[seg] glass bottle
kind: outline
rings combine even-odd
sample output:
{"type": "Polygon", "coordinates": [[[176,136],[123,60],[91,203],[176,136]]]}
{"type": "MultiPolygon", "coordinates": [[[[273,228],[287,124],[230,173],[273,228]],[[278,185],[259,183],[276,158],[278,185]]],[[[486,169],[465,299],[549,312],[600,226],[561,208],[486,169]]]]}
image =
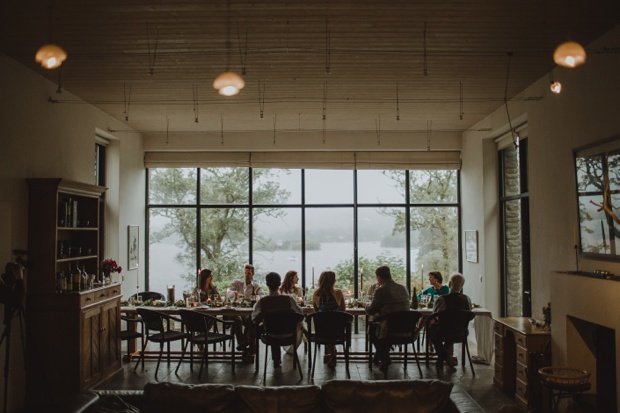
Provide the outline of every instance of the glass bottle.
{"type": "Polygon", "coordinates": [[[411,301],[411,308],[414,309],[418,309],[419,304],[418,301],[417,294],[417,290],[415,286],[413,289],[411,301]]]}

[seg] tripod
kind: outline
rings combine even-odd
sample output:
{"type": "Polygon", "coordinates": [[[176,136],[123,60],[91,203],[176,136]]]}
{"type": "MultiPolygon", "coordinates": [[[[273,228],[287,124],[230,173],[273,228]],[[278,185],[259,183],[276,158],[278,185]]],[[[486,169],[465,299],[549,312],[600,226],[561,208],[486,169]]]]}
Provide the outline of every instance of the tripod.
{"type": "Polygon", "coordinates": [[[24,343],[24,312],[22,304],[20,302],[18,308],[12,308],[8,305],[5,306],[5,326],[0,339],[0,349],[3,342],[6,342],[5,351],[4,380],[4,399],[3,412],[7,413],[8,409],[8,389],[10,370],[10,354],[11,346],[12,324],[14,318],[19,317],[20,335],[24,360],[24,365],[26,361],[26,351],[24,343]]]}

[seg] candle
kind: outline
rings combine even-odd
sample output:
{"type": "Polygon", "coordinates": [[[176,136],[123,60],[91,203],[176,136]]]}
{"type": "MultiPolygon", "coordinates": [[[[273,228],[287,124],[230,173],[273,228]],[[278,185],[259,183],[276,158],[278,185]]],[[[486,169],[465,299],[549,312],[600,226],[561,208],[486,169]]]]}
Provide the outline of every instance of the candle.
{"type": "Polygon", "coordinates": [[[315,285],[314,270],[314,264],[312,267],[312,287],[314,290],[315,285]]]}
{"type": "Polygon", "coordinates": [[[136,288],[138,291],[140,287],[139,286],[139,264],[136,264],[136,271],[137,269],[136,278],[136,288]]]}
{"type": "Polygon", "coordinates": [[[424,286],[423,288],[424,282],[424,266],[422,263],[421,268],[421,292],[424,291],[424,286]]]}
{"type": "Polygon", "coordinates": [[[363,290],[363,267],[361,267],[360,270],[360,294],[363,290]]]}

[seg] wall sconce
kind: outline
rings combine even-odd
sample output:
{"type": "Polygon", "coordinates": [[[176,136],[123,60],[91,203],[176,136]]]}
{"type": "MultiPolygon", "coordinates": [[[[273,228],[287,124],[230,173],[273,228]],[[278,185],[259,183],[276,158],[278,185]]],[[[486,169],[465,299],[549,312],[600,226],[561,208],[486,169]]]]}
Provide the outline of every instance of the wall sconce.
{"type": "Polygon", "coordinates": [[[585,63],[586,59],[586,53],[583,47],[579,43],[571,41],[567,41],[559,45],[556,49],[553,56],[554,62],[559,65],[565,67],[569,68],[573,68],[581,65],[585,63]]]}
{"type": "Polygon", "coordinates": [[[551,81],[550,88],[551,92],[552,92],[555,94],[560,94],[562,90],[562,85],[560,82],[556,81],[552,82],[551,81]]]}
{"type": "Polygon", "coordinates": [[[53,69],[58,67],[65,61],[67,57],[67,53],[60,47],[56,45],[52,44],[46,44],[40,48],[37,52],[35,56],[35,61],[41,64],[41,66],[47,69],[53,69]]]}

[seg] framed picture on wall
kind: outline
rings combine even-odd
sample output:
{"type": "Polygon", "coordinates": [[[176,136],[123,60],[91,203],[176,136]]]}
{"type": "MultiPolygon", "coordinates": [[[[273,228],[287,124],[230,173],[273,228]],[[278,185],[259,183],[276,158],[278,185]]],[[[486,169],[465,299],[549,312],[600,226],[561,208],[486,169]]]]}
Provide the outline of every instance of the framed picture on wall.
{"type": "Polygon", "coordinates": [[[477,263],[478,261],[478,239],[477,230],[465,230],[465,243],[466,259],[468,262],[472,262],[477,263]]]}
{"type": "Polygon", "coordinates": [[[128,225],[128,270],[138,269],[139,257],[139,226],[135,225],[128,225]]]}

